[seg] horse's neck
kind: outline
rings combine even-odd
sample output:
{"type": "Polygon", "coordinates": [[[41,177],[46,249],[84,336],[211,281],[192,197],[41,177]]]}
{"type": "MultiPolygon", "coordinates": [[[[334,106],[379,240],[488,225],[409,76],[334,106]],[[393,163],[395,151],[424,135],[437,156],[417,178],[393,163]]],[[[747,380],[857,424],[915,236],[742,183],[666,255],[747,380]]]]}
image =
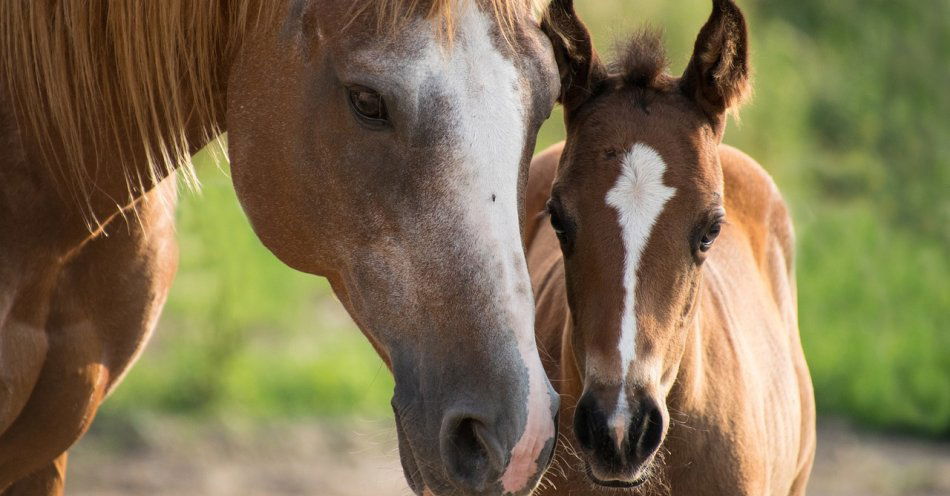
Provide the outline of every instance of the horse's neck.
{"type": "Polygon", "coordinates": [[[51,259],[59,256],[84,235],[88,236],[88,232],[77,217],[72,215],[72,204],[66,201],[66,196],[60,191],[52,168],[36,158],[35,146],[31,147],[31,136],[21,130],[23,119],[17,117],[9,88],[0,81],[0,293],[22,275],[20,274],[34,272],[49,264],[51,259]],[[74,240],[68,243],[63,239],[68,237],[74,240]]]}
{"type": "MultiPolygon", "coordinates": [[[[9,146],[0,151],[0,161],[4,166],[0,171],[1,194],[10,208],[4,217],[10,222],[19,222],[16,218],[31,219],[31,225],[55,231],[64,246],[74,245],[87,238],[167,177],[171,171],[160,168],[152,171],[145,149],[158,150],[161,137],[138,134],[132,127],[120,127],[105,140],[83,139],[82,162],[75,164],[79,172],[64,173],[56,160],[63,160],[66,154],[61,147],[54,146],[43,149],[42,138],[30,132],[22,115],[14,120],[21,124],[0,129],[0,142],[9,142],[9,146]],[[76,194],[75,188],[70,188],[70,182],[83,180],[88,196],[84,198],[76,194]]],[[[204,147],[208,141],[203,126],[191,121],[185,129],[173,130],[185,137],[192,154],[204,147]]],[[[215,113],[224,119],[224,97],[215,103],[215,113]]],[[[172,171],[186,164],[174,160],[170,165],[172,171]]],[[[38,233],[30,239],[43,239],[45,235],[38,233]]]]}
{"type": "Polygon", "coordinates": [[[230,61],[219,60],[220,67],[216,70],[217,80],[214,85],[215,91],[199,101],[195,95],[181,95],[185,101],[183,108],[203,107],[211,110],[204,120],[190,114],[180,128],[170,124],[166,133],[161,135],[142,130],[134,125],[123,128],[104,140],[86,140],[87,155],[83,165],[88,177],[93,177],[99,193],[89,206],[98,218],[115,214],[117,206],[125,207],[149,191],[175,170],[191,166],[189,157],[205,147],[213,137],[210,129],[223,129],[226,114],[227,70],[230,61]],[[180,135],[186,144],[188,157],[164,156],[170,135],[180,135]],[[121,153],[96,153],[96,150],[115,150],[121,153]],[[163,163],[155,163],[156,158],[163,163]]]}
{"type": "MultiPolygon", "coordinates": [[[[75,48],[62,56],[50,56],[13,36],[2,63],[54,68],[46,72],[25,71],[4,81],[3,112],[16,117],[13,131],[2,129],[4,163],[21,155],[29,172],[0,170],[0,179],[9,181],[14,173],[31,175],[31,180],[53,184],[57,196],[63,198],[62,217],[79,217],[87,232],[136,200],[177,169],[189,163],[189,156],[202,148],[225,123],[227,80],[232,58],[244,36],[245,17],[217,19],[214,14],[195,22],[200,27],[181,33],[167,26],[169,20],[158,14],[142,29],[155,31],[90,36],[92,43],[72,45],[60,35],[32,25],[20,30],[38,29],[38,35],[75,48]],[[67,68],[77,66],[71,78],[63,76],[67,68]],[[150,40],[165,37],[169,42],[156,44],[150,40]]],[[[91,4],[87,29],[92,32],[111,32],[97,5],[91,4]]],[[[165,16],[175,20],[189,9],[168,9],[165,16]]]]}

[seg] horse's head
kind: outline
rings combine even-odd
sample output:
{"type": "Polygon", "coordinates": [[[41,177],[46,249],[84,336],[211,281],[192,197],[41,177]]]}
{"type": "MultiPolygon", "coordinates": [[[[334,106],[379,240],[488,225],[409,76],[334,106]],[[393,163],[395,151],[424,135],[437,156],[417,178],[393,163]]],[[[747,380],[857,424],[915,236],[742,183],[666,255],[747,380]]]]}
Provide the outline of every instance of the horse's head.
{"type": "Polygon", "coordinates": [[[688,69],[680,79],[665,74],[665,62],[658,35],[642,34],[633,39],[611,67],[602,66],[591,45],[589,34],[574,13],[570,1],[554,1],[544,27],[552,37],[563,80],[561,100],[565,107],[568,136],[548,205],[552,223],[560,241],[564,257],[568,298],[572,317],[572,348],[584,389],[574,414],[574,433],[591,478],[599,484],[629,488],[645,481],[671,421],[665,401],[679,369],[701,278],[701,265],[724,223],[723,178],[717,150],[722,136],[727,110],[741,100],[748,86],[746,26],[741,12],[731,0],[714,0],[712,14],[700,33],[688,69]]]}
{"type": "Polygon", "coordinates": [[[549,462],[555,440],[554,416],[559,402],[541,367],[533,336],[533,302],[520,231],[523,187],[538,128],[554,106],[559,84],[550,44],[527,8],[500,1],[408,2],[363,2],[292,2],[276,28],[245,42],[232,68],[228,88],[228,129],[234,181],[240,200],[261,240],[283,261],[300,270],[327,276],[346,308],[392,370],[396,385],[393,401],[402,460],[409,483],[418,494],[426,488],[437,494],[520,494],[530,491],[549,462]]]}

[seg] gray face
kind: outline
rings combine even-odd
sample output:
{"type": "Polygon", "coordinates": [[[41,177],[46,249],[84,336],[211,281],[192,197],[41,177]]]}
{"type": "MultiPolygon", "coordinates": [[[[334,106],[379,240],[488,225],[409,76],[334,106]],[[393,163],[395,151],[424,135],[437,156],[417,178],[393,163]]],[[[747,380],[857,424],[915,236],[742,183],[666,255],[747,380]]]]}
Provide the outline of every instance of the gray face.
{"type": "Polygon", "coordinates": [[[541,367],[533,337],[533,303],[520,234],[521,196],[537,130],[553,106],[558,89],[556,68],[546,39],[535,25],[520,26],[511,46],[503,42],[495,21],[472,4],[457,13],[454,41],[442,43],[431,21],[413,20],[388,39],[354,25],[340,34],[337,18],[326,23],[304,8],[276,38],[249,44],[232,71],[229,89],[229,132],[234,182],[244,207],[263,242],[280,258],[297,269],[327,276],[346,307],[391,368],[397,381],[393,400],[406,476],[417,493],[427,486],[437,494],[493,494],[529,492],[547,463],[553,448],[557,399],[541,367]]]}

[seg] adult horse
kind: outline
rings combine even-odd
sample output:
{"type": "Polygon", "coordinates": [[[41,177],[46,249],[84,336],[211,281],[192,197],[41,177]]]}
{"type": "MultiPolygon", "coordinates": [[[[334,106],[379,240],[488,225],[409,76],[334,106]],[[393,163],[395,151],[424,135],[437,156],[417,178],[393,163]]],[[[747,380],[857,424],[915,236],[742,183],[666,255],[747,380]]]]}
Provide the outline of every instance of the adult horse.
{"type": "Polygon", "coordinates": [[[537,302],[537,340],[550,376],[562,395],[562,417],[568,455],[577,453],[578,465],[567,458],[542,494],[803,495],[815,453],[814,402],[811,382],[799,339],[795,292],[793,231],[785,202],[768,174],[747,155],[721,144],[728,110],[735,109],[747,91],[749,69],[745,20],[733,0],[714,0],[712,14],[698,36],[693,55],[681,79],[668,75],[659,37],[647,32],[634,37],[609,68],[601,64],[569,0],[554,0],[547,25],[565,78],[561,98],[565,106],[567,141],[539,155],[532,164],[528,187],[527,212],[539,214],[528,228],[528,260],[537,302]]]}
{"type": "Polygon", "coordinates": [[[533,488],[553,450],[557,401],[538,359],[533,334],[533,303],[520,234],[522,194],[537,129],[554,105],[559,81],[550,47],[527,1],[378,0],[373,2],[286,0],[87,2],[42,0],[0,2],[0,369],[0,490],[7,494],[57,494],[62,492],[67,449],[88,427],[101,400],[114,388],[146,341],[165,299],[176,265],[170,207],[174,201],[173,171],[188,170],[188,157],[223,130],[227,130],[234,183],[240,200],[260,239],[277,257],[296,269],[327,277],[338,297],[395,375],[394,408],[403,467],[412,490],[440,494],[525,494],[533,488]]]}

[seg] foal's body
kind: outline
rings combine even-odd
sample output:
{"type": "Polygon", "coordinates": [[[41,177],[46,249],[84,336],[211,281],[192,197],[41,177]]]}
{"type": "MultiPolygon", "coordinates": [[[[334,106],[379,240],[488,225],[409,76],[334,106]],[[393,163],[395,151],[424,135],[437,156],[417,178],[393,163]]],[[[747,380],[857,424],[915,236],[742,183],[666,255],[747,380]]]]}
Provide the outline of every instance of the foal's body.
{"type": "MultiPolygon", "coordinates": [[[[704,275],[679,371],[667,400],[672,419],[665,445],[667,451],[658,475],[675,495],[803,495],[813,458],[815,440],[812,386],[799,340],[793,267],[794,244],[792,227],[784,201],[768,174],[751,158],[732,147],[721,145],[719,151],[725,182],[725,205],[730,220],[704,264],[704,275]]],[[[560,422],[570,444],[575,442],[571,427],[574,408],[583,390],[572,348],[570,317],[565,291],[561,247],[545,216],[536,216],[529,227],[528,260],[537,307],[536,336],[546,370],[562,397],[560,422]]],[[[560,456],[561,470],[553,469],[542,495],[617,494],[617,490],[593,486],[585,474],[577,469],[569,445],[560,456]]],[[[559,143],[534,158],[529,175],[527,208],[528,215],[544,211],[563,146],[559,143]]]]}
{"type": "Polygon", "coordinates": [[[768,175],[749,156],[722,144],[728,110],[737,108],[749,90],[748,34],[743,14],[733,0],[712,0],[712,13],[697,37],[692,57],[681,77],[669,75],[660,37],[646,30],[631,37],[611,65],[602,64],[570,0],[555,0],[549,9],[548,24],[561,73],[567,140],[534,160],[529,175],[527,211],[535,223],[528,230],[528,260],[536,302],[536,334],[549,376],[562,394],[561,420],[568,446],[547,494],[789,495],[803,495],[814,453],[814,409],[811,384],[798,336],[793,256],[793,232],[785,203],[768,175]]]}

